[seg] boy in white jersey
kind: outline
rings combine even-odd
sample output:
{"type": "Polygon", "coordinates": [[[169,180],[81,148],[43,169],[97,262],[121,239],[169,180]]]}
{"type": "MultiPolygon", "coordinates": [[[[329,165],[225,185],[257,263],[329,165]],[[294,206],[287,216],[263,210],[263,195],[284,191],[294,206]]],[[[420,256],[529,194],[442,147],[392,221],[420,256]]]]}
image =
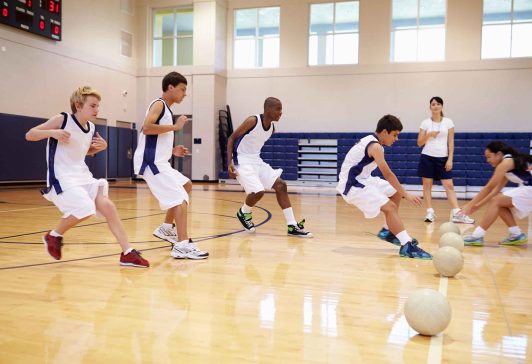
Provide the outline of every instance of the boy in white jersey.
{"type": "Polygon", "coordinates": [[[400,246],[399,255],[403,257],[422,259],[432,259],[431,255],[419,247],[417,240],[409,236],[398,213],[400,201],[402,197],[418,207],[422,205],[421,200],[416,196],[407,193],[402,186],[395,175],[390,169],[385,159],[383,145],[390,146],[398,140],[398,136],[403,127],[399,119],[392,115],[385,115],[378,122],[375,134],[366,136],[353,146],[346,156],[341,168],[337,190],[348,204],[352,204],[361,210],[366,218],[374,218],[382,211],[385,216],[386,225],[378,234],[379,238],[400,246]],[[376,168],[380,170],[386,180],[370,175],[376,168]]]}
{"type": "Polygon", "coordinates": [[[162,210],[167,210],[165,223],[154,231],[154,235],[171,242],[173,246],[170,255],[177,259],[206,259],[210,253],[198,249],[188,235],[187,226],[187,211],[189,198],[188,193],[191,188],[191,181],[171,166],[169,160],[172,155],[183,156],[187,153],[186,147],[180,146],[174,147],[174,132],[183,128],[188,119],[185,115],[181,115],[174,124],[173,115],[169,107],[175,103],[180,103],[186,95],[187,81],[185,77],[176,72],[171,72],[164,77],[162,83],[162,94],[161,98],[153,100],[148,107],[144,121],[139,126],[138,144],[134,156],[134,171],[146,181],[151,191],[157,199],[162,210]],[[176,231],[171,224],[175,221],[176,231]]]}
{"type": "Polygon", "coordinates": [[[474,232],[464,238],[465,245],[482,246],[486,230],[500,217],[509,228],[509,236],[498,244],[505,245],[523,245],[527,243],[527,237],[521,230],[516,222],[516,218],[521,219],[532,213],[532,155],[527,155],[519,152],[512,147],[500,141],[492,141],[487,146],[485,152],[487,162],[495,169],[491,178],[476,196],[462,208],[462,214],[468,214],[477,210],[483,205],[489,202],[489,206],[474,232]],[[509,181],[517,183],[519,187],[500,192],[509,181]]]}
{"type": "Polygon", "coordinates": [[[232,134],[228,139],[227,154],[229,176],[238,180],[248,195],[241,209],[237,212],[236,216],[247,232],[255,232],[255,226],[252,220],[252,208],[263,196],[266,189],[274,189],[278,203],[282,209],[288,226],[288,235],[307,238],[312,237],[312,234],[304,229],[304,219],[297,224],[291,205],[287,190],[287,183],[280,178],[283,169],[274,170],[260,158],[260,152],[265,142],[271,137],[275,128],[273,122],[277,122],[282,114],[282,103],[278,98],[268,97],[264,103],[264,114],[248,117],[232,134]],[[233,150],[236,141],[237,146],[234,154],[233,150]]]}
{"type": "Polygon", "coordinates": [[[108,197],[108,182],[103,179],[95,180],[85,163],[85,156],[95,154],[107,148],[107,143],[95,130],[94,124],[88,120],[97,118],[101,97],[97,91],[87,86],[82,86],[74,91],[70,100],[72,114],[62,113],[54,116],[45,122],[29,130],[25,137],[29,141],[37,141],[48,138],[47,149],[47,162],[48,166],[47,181],[47,188],[42,191],[44,197],[55,204],[63,214],[61,221],[55,229],[50,231],[42,238],[48,253],[56,260],[61,259],[61,251],[63,244],[63,235],[71,228],[80,222],[95,214],[105,217],[111,231],[118,241],[123,251],[120,257],[120,264],[124,266],[149,267],[148,261],[141,257],[140,253],[131,247],[124,228],[114,204],[108,197]]]}

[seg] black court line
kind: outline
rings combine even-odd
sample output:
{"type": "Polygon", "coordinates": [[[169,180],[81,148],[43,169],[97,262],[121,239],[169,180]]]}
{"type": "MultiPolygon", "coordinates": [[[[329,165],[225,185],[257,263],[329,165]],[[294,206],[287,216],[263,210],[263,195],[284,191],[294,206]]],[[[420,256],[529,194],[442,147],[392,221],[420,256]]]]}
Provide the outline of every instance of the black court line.
{"type": "MultiPolygon", "coordinates": [[[[0,270],[8,270],[22,268],[35,267],[56,264],[61,264],[78,261],[89,260],[107,257],[116,256],[117,252],[112,254],[108,254],[96,256],[81,258],[67,260],[55,261],[43,263],[31,264],[15,266],[5,267],[0,267],[0,270]]],[[[239,233],[246,231],[243,229],[238,230],[226,233],[218,234],[202,237],[192,238],[195,242],[215,239],[239,233]]],[[[256,225],[257,227],[265,224],[271,219],[272,215],[270,211],[262,207],[258,206],[253,206],[264,211],[267,215],[266,219],[262,221],[256,225]]],[[[168,243],[163,246],[145,249],[141,251],[147,251],[163,249],[168,249],[169,245],[168,243]]],[[[222,200],[231,202],[242,203],[238,201],[222,200]]],[[[31,235],[29,234],[22,234],[25,235],[31,235]]],[[[112,244],[117,244],[116,242],[112,244]]]]}

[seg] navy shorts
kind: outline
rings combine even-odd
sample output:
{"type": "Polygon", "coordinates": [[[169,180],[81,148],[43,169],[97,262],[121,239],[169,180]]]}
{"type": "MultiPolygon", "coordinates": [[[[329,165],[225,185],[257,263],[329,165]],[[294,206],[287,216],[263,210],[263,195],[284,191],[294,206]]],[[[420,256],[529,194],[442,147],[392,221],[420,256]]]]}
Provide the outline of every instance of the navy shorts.
{"type": "Polygon", "coordinates": [[[447,161],[448,157],[435,157],[423,154],[421,154],[418,169],[418,176],[426,178],[430,178],[435,180],[450,179],[452,178],[452,171],[445,171],[445,165],[447,161]]]}

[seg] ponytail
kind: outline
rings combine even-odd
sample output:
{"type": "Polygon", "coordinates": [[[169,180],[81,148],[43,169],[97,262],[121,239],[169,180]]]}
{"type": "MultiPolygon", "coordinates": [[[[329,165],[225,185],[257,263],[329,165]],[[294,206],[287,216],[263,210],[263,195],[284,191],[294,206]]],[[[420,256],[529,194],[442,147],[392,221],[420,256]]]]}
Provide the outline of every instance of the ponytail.
{"type": "Polygon", "coordinates": [[[510,154],[514,161],[515,169],[519,171],[528,171],[528,164],[532,164],[532,155],[528,155],[520,152],[511,146],[501,141],[491,141],[485,148],[494,153],[500,152],[504,155],[510,154]]]}

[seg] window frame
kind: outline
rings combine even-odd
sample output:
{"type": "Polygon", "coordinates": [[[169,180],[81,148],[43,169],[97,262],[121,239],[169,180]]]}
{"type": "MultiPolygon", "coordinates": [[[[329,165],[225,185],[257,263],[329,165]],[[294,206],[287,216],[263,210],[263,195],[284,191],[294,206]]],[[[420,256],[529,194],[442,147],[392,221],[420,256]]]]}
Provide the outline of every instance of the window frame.
{"type": "Polygon", "coordinates": [[[193,65],[193,55],[194,33],[193,28],[190,35],[181,35],[177,33],[178,24],[177,23],[177,13],[186,11],[187,9],[192,15],[193,23],[194,25],[194,11],[193,7],[187,6],[179,6],[176,7],[152,8],[151,25],[151,48],[152,52],[151,63],[151,67],[162,67],[185,66],[193,65]],[[172,23],[173,25],[173,36],[164,36],[161,32],[161,36],[155,36],[155,18],[158,11],[172,11],[173,19],[172,23]],[[161,62],[160,66],[155,64],[155,41],[160,41],[167,40],[172,39],[173,46],[172,47],[173,52],[171,65],[167,65],[163,64],[163,58],[162,53],[160,56],[161,62]],[[191,53],[192,55],[190,64],[182,64],[178,63],[179,56],[178,53],[178,39],[190,39],[192,43],[191,53]]]}

